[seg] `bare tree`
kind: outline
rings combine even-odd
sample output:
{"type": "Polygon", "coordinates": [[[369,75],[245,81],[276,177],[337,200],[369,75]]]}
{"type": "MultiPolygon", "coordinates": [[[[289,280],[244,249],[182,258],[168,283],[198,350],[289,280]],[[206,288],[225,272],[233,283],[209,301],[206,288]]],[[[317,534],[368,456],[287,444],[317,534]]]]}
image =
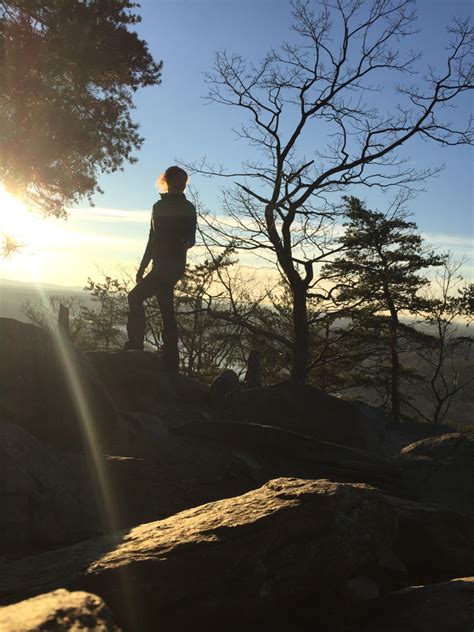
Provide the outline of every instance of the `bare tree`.
{"type": "Polygon", "coordinates": [[[425,298],[426,303],[429,307],[425,312],[422,324],[428,327],[427,333],[423,335],[417,353],[428,371],[428,392],[423,394],[428,401],[424,411],[420,405],[415,406],[414,402],[405,401],[423,420],[437,424],[445,421],[453,403],[474,381],[473,371],[474,367],[474,337],[462,333],[473,322],[467,299],[468,295],[463,277],[459,273],[464,261],[456,261],[450,256],[446,258],[444,266],[437,275],[425,298]]]}
{"type": "Polygon", "coordinates": [[[391,78],[416,75],[420,59],[418,52],[403,53],[399,42],[414,33],[416,16],[412,0],[321,0],[316,3],[296,0],[291,3],[298,43],[284,43],[280,49],[271,51],[258,65],[248,64],[239,54],[216,53],[214,69],[208,76],[210,101],[239,108],[251,121],[236,132],[260,153],[259,160],[244,163],[241,170],[230,172],[203,161],[186,166],[195,172],[233,178],[237,183],[222,196],[226,219],[208,226],[207,237],[222,245],[231,238],[239,249],[256,253],[276,263],[291,288],[293,306],[292,379],[299,382],[306,380],[308,365],[308,318],[307,301],[317,282],[316,267],[336,251],[330,233],[334,212],[327,200],[330,194],[354,185],[373,187],[408,187],[433,175],[434,169],[416,170],[396,151],[415,137],[449,146],[471,144],[473,140],[471,121],[462,130],[452,125],[442,115],[465,92],[473,87],[472,50],[472,30],[467,22],[458,20],[452,24],[444,69],[430,69],[422,80],[418,77],[413,85],[396,86],[392,113],[376,109],[374,94],[383,89],[389,89],[391,78]],[[319,9],[317,13],[311,8],[314,3],[319,9]]]}

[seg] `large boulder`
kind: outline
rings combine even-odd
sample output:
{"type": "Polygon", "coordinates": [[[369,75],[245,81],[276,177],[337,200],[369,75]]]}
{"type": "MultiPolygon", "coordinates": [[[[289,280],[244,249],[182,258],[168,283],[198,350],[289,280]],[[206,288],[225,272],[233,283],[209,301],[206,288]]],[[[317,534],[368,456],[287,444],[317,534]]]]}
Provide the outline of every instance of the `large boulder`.
{"type": "Polygon", "coordinates": [[[240,497],[225,499],[186,511],[159,522],[142,525],[113,537],[102,537],[56,551],[3,565],[0,574],[0,594],[6,603],[61,587],[90,591],[104,599],[111,609],[118,624],[131,631],[196,629],[204,626],[209,629],[248,629],[250,624],[296,630],[311,603],[311,616],[324,618],[332,606],[337,609],[341,590],[348,580],[373,565],[390,549],[397,535],[397,512],[378,491],[365,485],[334,483],[323,480],[277,479],[240,497]]]}
{"type": "Polygon", "coordinates": [[[396,461],[403,471],[403,475],[406,486],[412,491],[414,495],[419,501],[437,503],[454,510],[474,517],[474,437],[458,433],[451,433],[440,436],[428,438],[409,445],[402,450],[396,461]]]}
{"type": "Polygon", "coordinates": [[[474,628],[474,577],[470,576],[432,585],[413,586],[389,594],[372,602],[366,610],[364,618],[366,622],[357,627],[351,627],[356,632],[471,632],[474,628]]]}
{"type": "Polygon", "coordinates": [[[141,351],[117,351],[113,352],[87,352],[87,357],[96,370],[118,409],[127,411],[146,412],[155,412],[170,406],[177,406],[181,408],[193,408],[207,403],[209,394],[208,386],[192,378],[181,375],[171,375],[164,367],[161,359],[157,353],[141,351]]]}
{"type": "Polygon", "coordinates": [[[0,609],[0,629],[4,632],[49,632],[53,630],[57,632],[83,631],[106,632],[119,632],[107,607],[101,599],[95,595],[83,592],[71,592],[61,589],[53,592],[41,595],[0,609]]]}
{"type": "Polygon", "coordinates": [[[437,425],[429,423],[413,422],[395,422],[391,421],[387,423],[383,445],[383,451],[387,456],[394,457],[398,456],[402,449],[413,443],[452,432],[452,428],[442,425],[437,425]]]}
{"type": "Polygon", "coordinates": [[[404,564],[413,585],[443,581],[448,579],[470,575],[474,568],[474,520],[464,515],[433,505],[387,496],[387,501],[397,510],[399,527],[398,534],[392,550],[404,564]]]}
{"type": "Polygon", "coordinates": [[[231,392],[226,397],[228,414],[235,419],[282,427],[329,442],[345,445],[371,452],[380,452],[387,420],[381,415],[366,412],[370,407],[347,401],[327,394],[309,385],[283,382],[262,388],[255,388],[231,392]]]}
{"type": "Polygon", "coordinates": [[[79,451],[99,448],[106,443],[115,426],[117,418],[115,407],[92,367],[80,352],[62,337],[52,335],[38,327],[7,318],[0,318],[0,420],[18,424],[39,438],[53,445],[79,451]]]}
{"type": "Polygon", "coordinates": [[[2,535],[0,543],[0,555],[19,556],[85,539],[100,534],[104,531],[90,474],[92,463],[79,455],[57,449],[41,441],[17,425],[4,423],[0,425],[0,531],[2,535]]]}

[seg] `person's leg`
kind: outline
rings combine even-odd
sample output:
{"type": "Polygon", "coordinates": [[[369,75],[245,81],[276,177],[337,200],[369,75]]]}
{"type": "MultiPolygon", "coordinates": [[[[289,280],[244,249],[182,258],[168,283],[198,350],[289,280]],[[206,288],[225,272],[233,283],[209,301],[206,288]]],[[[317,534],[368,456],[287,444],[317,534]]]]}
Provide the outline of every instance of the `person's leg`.
{"type": "Polygon", "coordinates": [[[177,324],[174,306],[174,284],[162,279],[161,278],[156,287],[156,294],[163,322],[163,344],[162,355],[165,366],[170,372],[177,373],[179,369],[178,334],[177,324]]]}
{"type": "Polygon", "coordinates": [[[127,325],[128,341],[124,347],[131,349],[143,350],[143,343],[145,332],[146,321],[145,320],[144,301],[154,295],[156,291],[157,282],[155,277],[150,273],[143,278],[128,295],[129,311],[127,325]]]}

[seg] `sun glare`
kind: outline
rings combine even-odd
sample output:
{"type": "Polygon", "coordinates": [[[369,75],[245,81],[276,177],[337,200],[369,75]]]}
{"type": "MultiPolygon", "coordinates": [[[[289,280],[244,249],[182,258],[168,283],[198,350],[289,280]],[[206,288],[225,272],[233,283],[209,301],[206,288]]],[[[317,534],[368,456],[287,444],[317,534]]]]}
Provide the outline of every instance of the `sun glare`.
{"type": "Polygon", "coordinates": [[[21,201],[10,194],[2,187],[0,187],[0,233],[7,235],[20,244],[27,246],[35,246],[41,243],[47,231],[43,218],[28,210],[27,206],[21,201]]]}
{"type": "Polygon", "coordinates": [[[54,251],[58,244],[64,243],[63,237],[65,230],[60,225],[60,221],[55,218],[46,218],[28,209],[27,205],[13,196],[0,186],[0,251],[3,255],[0,259],[0,276],[26,281],[41,281],[44,271],[53,265],[54,251]]]}

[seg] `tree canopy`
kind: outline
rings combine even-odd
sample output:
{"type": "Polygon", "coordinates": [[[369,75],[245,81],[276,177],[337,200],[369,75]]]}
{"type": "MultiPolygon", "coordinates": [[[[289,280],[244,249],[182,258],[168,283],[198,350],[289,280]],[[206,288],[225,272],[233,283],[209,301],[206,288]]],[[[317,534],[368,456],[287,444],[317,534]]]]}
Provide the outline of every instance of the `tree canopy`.
{"type": "Polygon", "coordinates": [[[141,20],[134,11],[139,5],[128,0],[9,0],[0,2],[0,180],[7,190],[48,214],[63,216],[67,206],[100,190],[97,181],[99,172],[114,172],[126,161],[134,162],[133,151],[139,149],[143,141],[130,115],[133,93],[140,87],[160,83],[161,63],[154,62],[146,44],[129,28],[141,20]]]}

